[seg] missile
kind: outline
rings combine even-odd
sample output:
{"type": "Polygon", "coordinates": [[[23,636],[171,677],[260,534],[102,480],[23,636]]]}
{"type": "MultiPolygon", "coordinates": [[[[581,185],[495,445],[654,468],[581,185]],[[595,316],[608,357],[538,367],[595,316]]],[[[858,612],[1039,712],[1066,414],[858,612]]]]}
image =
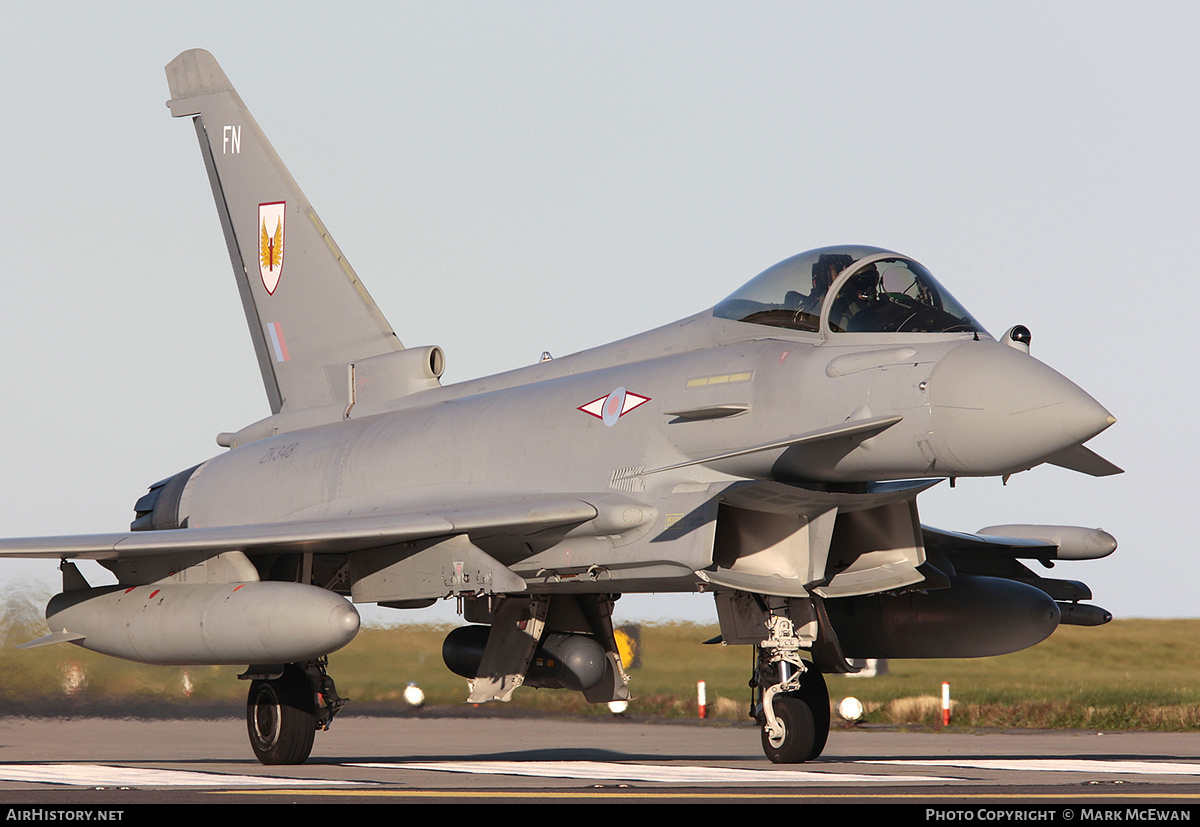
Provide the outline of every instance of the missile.
{"type": "Polygon", "coordinates": [[[1064,625],[1093,626],[1104,625],[1112,620],[1112,614],[1099,606],[1059,601],[1058,604],[1061,615],[1060,623],[1064,625]]]}
{"type": "MultiPolygon", "coordinates": [[[[979,530],[977,534],[983,535],[1036,540],[1057,546],[1057,550],[1051,557],[1058,560],[1076,560],[1099,559],[1112,553],[1118,547],[1114,536],[1102,530],[1074,526],[1034,525],[1019,524],[990,526],[979,530]]],[[[1043,550],[1029,556],[1039,559],[1046,554],[1043,550]]],[[[1019,551],[1015,551],[1013,556],[1024,557],[1019,551]]]]}
{"type": "Polygon", "coordinates": [[[155,584],[132,587],[114,586],[73,590],[54,596],[47,606],[46,615],[51,634],[26,646],[47,644],[66,639],[92,651],[138,662],[171,665],[279,664],[304,661],[329,654],[350,642],[359,630],[360,618],[352,604],[335,593],[313,586],[286,582],[266,581],[222,584],[155,584]]]}

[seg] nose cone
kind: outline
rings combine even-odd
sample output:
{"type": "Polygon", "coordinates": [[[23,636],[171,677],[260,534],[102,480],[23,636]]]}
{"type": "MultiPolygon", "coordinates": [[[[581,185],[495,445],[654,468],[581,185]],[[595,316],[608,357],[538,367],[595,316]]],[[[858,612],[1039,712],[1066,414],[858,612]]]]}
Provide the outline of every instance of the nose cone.
{"type": "Polygon", "coordinates": [[[1115,422],[1111,414],[1083,390],[1057,372],[1021,351],[991,342],[967,342],[946,354],[927,380],[933,429],[931,442],[937,461],[938,472],[980,476],[1009,473],[1030,468],[1056,453],[1085,442],[1115,422]]]}

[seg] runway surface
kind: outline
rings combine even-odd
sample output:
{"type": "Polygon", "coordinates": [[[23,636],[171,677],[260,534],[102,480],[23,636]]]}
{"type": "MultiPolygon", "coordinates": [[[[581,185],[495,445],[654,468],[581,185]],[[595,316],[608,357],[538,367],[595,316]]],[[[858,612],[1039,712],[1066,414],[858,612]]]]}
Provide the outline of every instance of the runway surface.
{"type": "Polygon", "coordinates": [[[189,721],[8,719],[0,723],[0,802],[9,810],[7,820],[21,819],[21,807],[47,806],[104,809],[143,804],[396,802],[519,803],[774,802],[935,804],[958,810],[993,806],[1053,811],[1075,810],[1075,820],[1114,820],[1105,809],[1132,815],[1171,804],[1171,813],[1188,815],[1200,802],[1200,734],[1063,732],[1016,732],[976,734],[859,729],[833,731],[824,755],[814,763],[774,766],[761,755],[757,728],[720,722],[659,723],[622,719],[586,721],[537,718],[452,717],[365,718],[341,717],[328,733],[319,733],[311,760],[303,766],[264,767],[252,759],[241,720],[189,721]]]}

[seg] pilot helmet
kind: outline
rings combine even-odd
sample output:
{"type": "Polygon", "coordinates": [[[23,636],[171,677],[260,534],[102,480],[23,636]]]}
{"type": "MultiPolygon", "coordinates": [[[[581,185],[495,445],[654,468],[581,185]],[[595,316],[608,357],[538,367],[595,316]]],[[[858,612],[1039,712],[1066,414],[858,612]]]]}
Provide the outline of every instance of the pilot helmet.
{"type": "Polygon", "coordinates": [[[828,253],[820,255],[816,263],[812,267],[812,281],[814,293],[826,291],[836,276],[853,263],[853,258],[848,254],[840,253],[836,254],[828,253]]]}

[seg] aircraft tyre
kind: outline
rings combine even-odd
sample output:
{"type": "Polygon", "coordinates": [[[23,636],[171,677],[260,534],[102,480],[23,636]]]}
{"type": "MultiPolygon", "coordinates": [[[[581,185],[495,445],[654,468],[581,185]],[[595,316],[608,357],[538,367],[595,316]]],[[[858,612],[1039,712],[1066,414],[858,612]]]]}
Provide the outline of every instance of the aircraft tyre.
{"type": "Polygon", "coordinates": [[[294,665],[288,665],[282,676],[274,680],[255,680],[251,683],[247,703],[247,727],[252,748],[258,760],[265,765],[301,764],[308,758],[314,742],[316,729],[316,711],[311,682],[303,671],[294,665]]]}
{"type": "Polygon", "coordinates": [[[827,684],[822,674],[814,669],[806,671],[799,690],[777,696],[774,702],[774,712],[785,730],[781,739],[770,738],[764,729],[761,736],[764,752],[773,763],[798,763],[818,758],[827,743],[831,720],[831,716],[827,684]]]}
{"type": "Polygon", "coordinates": [[[772,737],[764,727],[761,737],[764,752],[771,762],[784,764],[791,763],[799,763],[809,759],[817,736],[811,708],[802,700],[793,696],[780,694],[773,700],[773,711],[782,731],[779,738],[772,737]]]}
{"type": "Polygon", "coordinates": [[[803,676],[800,689],[790,694],[804,702],[808,706],[811,713],[815,728],[813,743],[807,758],[801,760],[812,760],[819,757],[826,745],[831,723],[831,710],[827,685],[823,674],[811,667],[803,676]]]}

